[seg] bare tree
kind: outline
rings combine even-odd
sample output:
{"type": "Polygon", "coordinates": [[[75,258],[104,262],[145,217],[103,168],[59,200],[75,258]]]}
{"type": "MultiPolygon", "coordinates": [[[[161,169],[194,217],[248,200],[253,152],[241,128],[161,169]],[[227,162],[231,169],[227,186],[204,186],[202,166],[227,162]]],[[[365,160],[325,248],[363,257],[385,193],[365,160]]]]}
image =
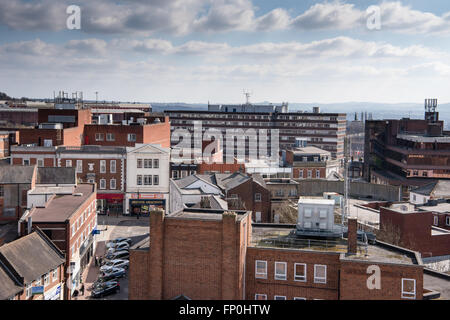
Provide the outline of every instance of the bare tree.
{"type": "Polygon", "coordinates": [[[274,214],[278,214],[279,218],[279,222],[283,224],[296,224],[297,222],[298,214],[298,210],[293,204],[290,200],[284,200],[280,205],[275,211],[274,214]]]}

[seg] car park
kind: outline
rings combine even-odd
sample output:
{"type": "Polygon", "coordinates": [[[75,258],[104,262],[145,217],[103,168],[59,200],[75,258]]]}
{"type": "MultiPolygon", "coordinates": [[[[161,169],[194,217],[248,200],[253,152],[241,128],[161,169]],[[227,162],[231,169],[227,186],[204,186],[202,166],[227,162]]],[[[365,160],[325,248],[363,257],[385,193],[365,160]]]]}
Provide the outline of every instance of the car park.
{"type": "Polygon", "coordinates": [[[117,282],[113,282],[109,283],[109,282],[96,288],[92,291],[91,297],[94,298],[100,298],[107,295],[113,294],[119,291],[120,291],[120,284],[117,282]]]}

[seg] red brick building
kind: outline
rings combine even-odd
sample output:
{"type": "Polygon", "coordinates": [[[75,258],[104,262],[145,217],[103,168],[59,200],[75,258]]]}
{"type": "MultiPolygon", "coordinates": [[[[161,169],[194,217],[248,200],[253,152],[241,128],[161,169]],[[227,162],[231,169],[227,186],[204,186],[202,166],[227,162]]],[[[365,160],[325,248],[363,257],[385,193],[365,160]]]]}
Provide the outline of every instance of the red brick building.
{"type": "Polygon", "coordinates": [[[20,231],[22,236],[26,234],[29,228],[39,227],[50,239],[65,255],[65,273],[67,280],[64,295],[66,299],[70,299],[74,291],[80,284],[81,274],[95,252],[96,242],[94,231],[97,227],[97,216],[95,208],[96,204],[96,188],[95,184],[80,184],[75,187],[71,193],[58,194],[50,196],[45,206],[32,208],[28,213],[23,216],[20,222],[20,231]],[[31,221],[31,225],[27,224],[31,221]]]}
{"type": "Polygon", "coordinates": [[[58,167],[75,167],[76,171],[78,182],[96,183],[97,187],[97,210],[105,210],[109,208],[112,212],[122,213],[126,184],[126,147],[88,145],[90,146],[72,147],[59,147],[56,151],[56,161],[58,167]]]}
{"type": "Polygon", "coordinates": [[[326,179],[332,172],[339,172],[340,164],[338,160],[332,160],[330,152],[315,147],[307,146],[286,150],[285,153],[286,157],[285,162],[287,166],[292,168],[292,177],[295,179],[326,179]]]}
{"type": "Polygon", "coordinates": [[[450,255],[450,233],[445,230],[433,227],[433,213],[429,211],[417,211],[406,205],[399,204],[395,207],[380,207],[380,230],[383,231],[396,233],[399,237],[397,240],[399,245],[401,246],[421,253],[422,257],[429,257],[450,255]]]}
{"type": "Polygon", "coordinates": [[[86,125],[84,131],[84,136],[83,145],[89,145],[118,146],[123,146],[134,147],[136,143],[151,144],[159,144],[164,148],[170,147],[170,123],[168,117],[147,117],[147,124],[142,124],[133,122],[126,124],[98,124],[86,125]]]}
{"type": "MultiPolygon", "coordinates": [[[[323,299],[332,300],[415,299],[420,300],[424,298],[423,267],[416,262],[413,254],[385,246],[371,245],[365,250],[361,246],[352,254],[346,254],[347,242],[343,240],[333,246],[313,242],[309,248],[306,241],[292,239],[288,228],[251,225],[250,211],[226,212],[222,210],[196,209],[191,208],[165,216],[163,212],[152,212],[150,218],[150,246],[138,243],[130,249],[129,290],[129,299],[172,299],[181,295],[191,299],[231,299],[262,300],[323,299]]],[[[356,234],[348,237],[356,240],[356,234]]]]}

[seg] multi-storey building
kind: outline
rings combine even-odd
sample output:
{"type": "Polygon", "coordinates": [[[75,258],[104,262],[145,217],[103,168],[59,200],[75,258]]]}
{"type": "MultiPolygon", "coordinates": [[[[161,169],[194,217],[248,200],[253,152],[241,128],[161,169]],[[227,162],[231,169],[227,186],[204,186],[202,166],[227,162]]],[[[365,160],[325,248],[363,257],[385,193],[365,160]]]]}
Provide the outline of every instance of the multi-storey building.
{"type": "Polygon", "coordinates": [[[96,184],[79,184],[69,192],[65,191],[50,195],[44,206],[34,207],[25,213],[19,222],[21,236],[26,234],[35,227],[39,227],[50,239],[65,255],[65,272],[66,282],[64,295],[67,299],[71,299],[72,295],[80,284],[81,275],[88,264],[96,248],[96,236],[94,231],[97,227],[96,200],[96,184]]]}
{"type": "MultiPolygon", "coordinates": [[[[217,129],[223,135],[224,156],[226,156],[226,129],[240,129],[244,130],[253,129],[259,140],[267,146],[267,153],[262,156],[271,155],[271,138],[274,134],[273,129],[279,129],[279,146],[281,150],[294,146],[296,137],[305,137],[309,144],[331,152],[333,158],[342,159],[344,155],[344,138],[346,130],[346,114],[336,113],[320,113],[319,108],[314,108],[314,113],[298,112],[287,112],[287,105],[279,106],[255,106],[251,105],[217,106],[210,105],[207,111],[165,111],[171,121],[171,130],[185,129],[194,135],[194,122],[200,122],[203,130],[192,141],[192,148],[196,145],[201,146],[201,141],[194,143],[194,140],[199,140],[204,132],[209,129],[217,129]],[[265,137],[263,132],[267,133],[265,137]]],[[[243,143],[238,143],[234,147],[234,152],[236,156],[243,154],[248,158],[252,152],[259,156],[259,147],[243,143]]],[[[172,140],[172,145],[176,145],[180,142],[172,140]]],[[[236,133],[237,138],[242,137],[242,133],[236,133]]]]}
{"type": "Polygon", "coordinates": [[[332,160],[330,152],[316,147],[308,146],[304,147],[299,147],[288,150],[286,150],[286,165],[292,168],[292,178],[297,179],[325,179],[334,173],[339,173],[341,167],[340,160],[332,160]]]}
{"type": "Polygon", "coordinates": [[[97,184],[97,210],[104,211],[108,209],[112,212],[123,213],[124,206],[123,206],[126,184],[126,147],[121,147],[88,145],[79,147],[59,147],[56,151],[56,165],[59,167],[72,167],[76,169],[77,178],[80,183],[84,182],[97,184]]]}
{"type": "Polygon", "coordinates": [[[127,165],[126,170],[126,192],[124,210],[124,214],[147,214],[156,208],[161,208],[165,210],[168,205],[169,201],[170,157],[170,149],[161,147],[160,145],[148,144],[136,144],[135,146],[126,148],[127,165]]]}
{"type": "Polygon", "coordinates": [[[163,116],[157,117],[153,117],[142,118],[142,122],[137,122],[138,119],[132,118],[120,124],[116,124],[111,121],[107,124],[94,124],[86,125],[84,131],[84,139],[83,144],[88,145],[118,146],[133,147],[137,144],[159,144],[164,148],[170,147],[170,125],[169,118],[163,116]]]}
{"type": "Polygon", "coordinates": [[[150,216],[150,245],[132,247],[130,251],[129,286],[129,299],[171,299],[181,296],[191,299],[214,299],[301,300],[310,299],[345,300],[349,299],[370,300],[374,299],[423,300],[427,291],[424,287],[423,266],[417,264],[414,253],[390,246],[368,245],[366,250],[361,250],[361,244],[357,242],[357,219],[349,219],[349,240],[326,245],[314,240],[306,241],[292,239],[290,228],[260,227],[251,223],[251,213],[245,211],[227,212],[223,210],[199,209],[186,209],[165,216],[163,212],[152,212],[150,216]]]}
{"type": "Polygon", "coordinates": [[[439,120],[439,114],[436,110],[437,101],[427,99],[425,104],[426,110],[424,120],[404,118],[400,120],[382,120],[366,121],[365,130],[364,176],[366,180],[376,183],[402,186],[404,198],[408,198],[409,190],[413,187],[421,186],[439,179],[450,179],[450,132],[443,131],[444,123],[439,120]]]}
{"type": "Polygon", "coordinates": [[[65,260],[64,254],[61,251],[38,227],[35,231],[21,238],[0,247],[0,300],[64,300],[63,290],[65,282],[64,266],[65,260]]]}

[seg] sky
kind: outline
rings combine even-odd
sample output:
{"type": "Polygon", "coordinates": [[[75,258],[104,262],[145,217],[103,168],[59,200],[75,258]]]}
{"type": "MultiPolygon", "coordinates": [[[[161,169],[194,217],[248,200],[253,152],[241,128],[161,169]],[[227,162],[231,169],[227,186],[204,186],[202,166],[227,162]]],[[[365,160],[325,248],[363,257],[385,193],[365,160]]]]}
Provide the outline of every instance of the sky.
{"type": "Polygon", "coordinates": [[[329,103],[361,101],[388,103],[411,102],[422,103],[425,98],[438,98],[440,103],[450,102],[450,1],[432,0],[377,1],[243,0],[0,0],[0,91],[16,97],[48,98],[60,90],[68,92],[82,91],[85,99],[95,99],[97,91],[99,100],[154,102],[221,103],[241,103],[245,101],[243,90],[251,93],[250,101],[329,103]],[[79,16],[67,8],[72,5],[80,7],[79,16]],[[68,22],[76,25],[78,16],[81,28],[69,29],[68,22]]]}

